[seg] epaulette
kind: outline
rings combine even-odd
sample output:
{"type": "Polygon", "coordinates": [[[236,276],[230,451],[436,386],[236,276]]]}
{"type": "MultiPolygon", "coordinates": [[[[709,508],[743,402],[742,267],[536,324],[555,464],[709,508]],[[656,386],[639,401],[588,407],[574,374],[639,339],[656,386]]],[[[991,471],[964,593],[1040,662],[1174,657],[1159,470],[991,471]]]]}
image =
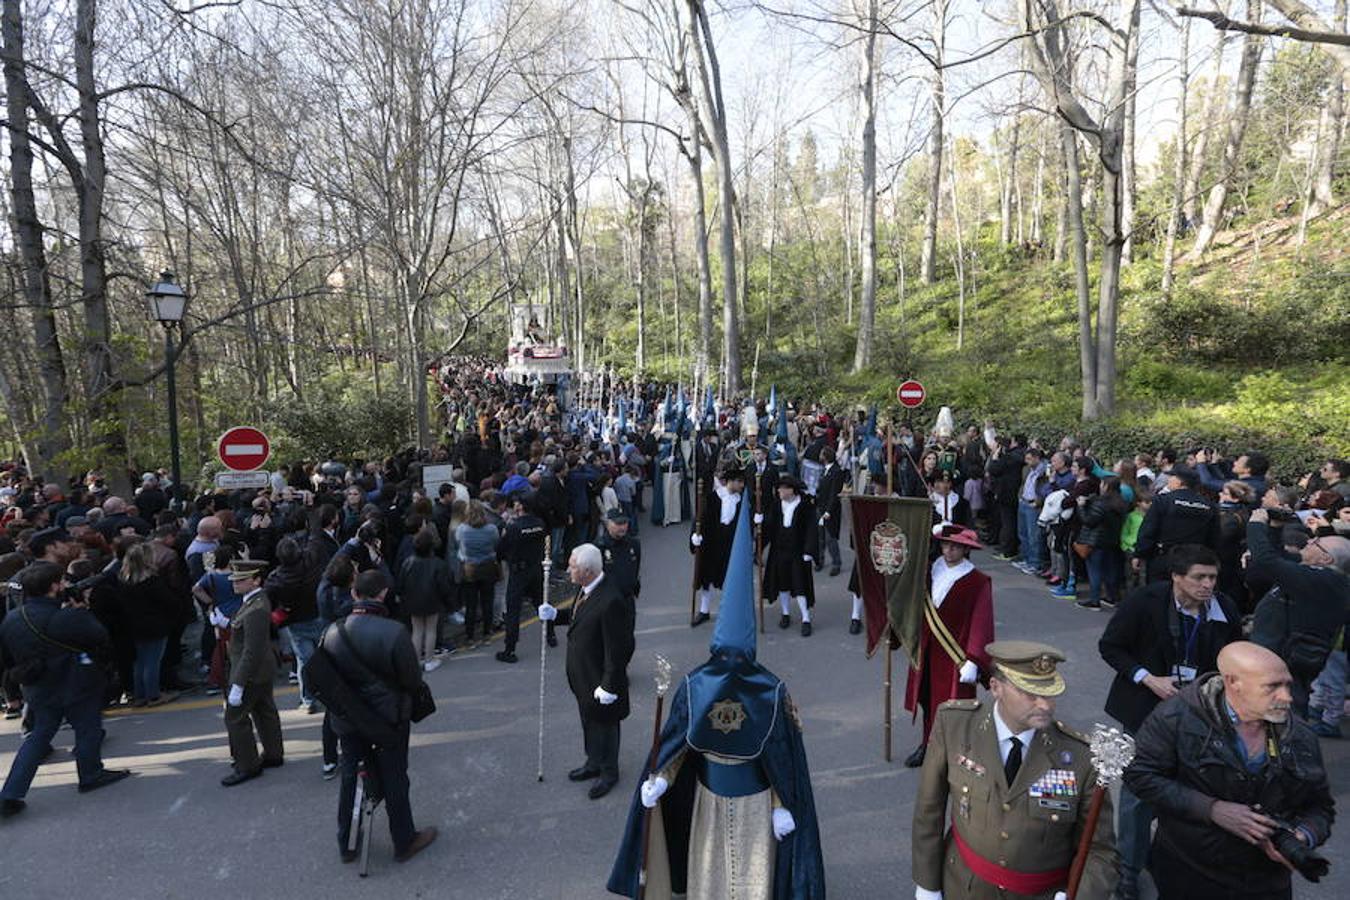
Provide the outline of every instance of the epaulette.
{"type": "Polygon", "coordinates": [[[1056,728],[1063,734],[1086,745],[1090,745],[1091,741],[1090,737],[1070,727],[1063,722],[1056,720],[1055,723],[1056,728]]]}
{"type": "Polygon", "coordinates": [[[968,711],[973,711],[979,709],[982,702],[978,699],[951,699],[940,704],[939,709],[950,709],[968,711]]]}

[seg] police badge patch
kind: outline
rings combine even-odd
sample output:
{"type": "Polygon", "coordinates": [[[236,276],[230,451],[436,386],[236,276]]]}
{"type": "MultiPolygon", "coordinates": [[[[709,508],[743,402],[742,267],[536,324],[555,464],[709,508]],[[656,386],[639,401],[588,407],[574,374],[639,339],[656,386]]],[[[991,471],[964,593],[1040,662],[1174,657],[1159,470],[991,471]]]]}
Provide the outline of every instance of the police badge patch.
{"type": "Polygon", "coordinates": [[[746,718],[743,705],[739,702],[731,700],[722,700],[714,703],[708,715],[709,721],[714,729],[725,734],[740,730],[746,718]]]}
{"type": "Polygon", "coordinates": [[[872,531],[869,538],[869,552],[874,567],[878,573],[889,576],[898,575],[904,571],[909,560],[908,537],[895,522],[889,521],[880,522],[872,531]]]}

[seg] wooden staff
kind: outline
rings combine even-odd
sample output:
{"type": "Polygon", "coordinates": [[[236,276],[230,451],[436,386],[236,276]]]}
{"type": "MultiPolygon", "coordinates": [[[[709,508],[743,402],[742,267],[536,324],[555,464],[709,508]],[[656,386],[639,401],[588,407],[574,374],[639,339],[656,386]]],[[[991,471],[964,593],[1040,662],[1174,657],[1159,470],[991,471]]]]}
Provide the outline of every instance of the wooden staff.
{"type": "Polygon", "coordinates": [[[1069,900],[1074,900],[1084,871],[1090,848],[1098,823],[1106,794],[1106,788],[1099,782],[1094,788],[1086,821],[1083,829],[1078,848],[1071,865],[1066,892],[1069,900]]]}
{"type": "MultiPolygon", "coordinates": [[[[697,597],[700,586],[701,540],[702,536],[701,531],[702,522],[701,517],[703,501],[703,481],[701,477],[696,479],[696,489],[694,517],[695,515],[694,533],[700,537],[700,543],[695,548],[695,562],[692,580],[690,615],[691,626],[695,623],[697,612],[697,597]]],[[[697,465],[697,454],[695,454],[695,465],[697,465]]]]}
{"type": "MultiPolygon", "coordinates": [[[[659,751],[664,699],[671,682],[671,664],[666,658],[658,654],[656,658],[656,702],[653,734],[647,765],[647,777],[654,777],[659,751]]],[[[644,807],[643,818],[643,839],[637,898],[643,900],[647,884],[647,875],[649,854],[652,808],[644,807]]]]}
{"type": "MultiPolygon", "coordinates": [[[[537,782],[544,782],[544,742],[546,658],[548,623],[541,620],[540,645],[539,693],[538,763],[537,774],[537,782]]],[[[547,605],[549,601],[551,558],[551,535],[546,534],[544,538],[543,577],[543,604],[547,605]]]]}
{"type": "MultiPolygon", "coordinates": [[[[760,562],[762,547],[762,524],[758,521],[754,522],[754,590],[757,600],[760,634],[765,633],[765,617],[764,600],[761,589],[762,585],[762,570],[760,562]]],[[[755,480],[754,511],[757,521],[761,514],[761,487],[762,473],[756,471],[755,480]]]]}

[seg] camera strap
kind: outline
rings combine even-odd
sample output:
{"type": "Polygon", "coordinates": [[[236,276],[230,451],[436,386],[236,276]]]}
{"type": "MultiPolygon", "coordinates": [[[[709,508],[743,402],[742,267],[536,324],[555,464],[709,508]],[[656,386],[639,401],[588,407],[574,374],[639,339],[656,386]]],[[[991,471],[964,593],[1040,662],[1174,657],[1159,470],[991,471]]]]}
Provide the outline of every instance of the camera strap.
{"type": "Polygon", "coordinates": [[[42,641],[62,649],[67,652],[74,654],[79,654],[85,652],[84,651],[54,639],[35,626],[29,615],[26,603],[20,605],[19,610],[20,615],[29,629],[36,636],[42,641]]]}

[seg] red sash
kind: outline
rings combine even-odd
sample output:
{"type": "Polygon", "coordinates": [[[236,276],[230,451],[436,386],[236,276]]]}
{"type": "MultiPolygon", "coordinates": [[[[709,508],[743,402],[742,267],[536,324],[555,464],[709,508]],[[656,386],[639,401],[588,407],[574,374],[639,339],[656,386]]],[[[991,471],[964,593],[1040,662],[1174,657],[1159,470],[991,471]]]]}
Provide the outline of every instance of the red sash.
{"type": "Polygon", "coordinates": [[[1045,872],[1018,872],[992,862],[980,856],[964,841],[954,823],[950,833],[961,857],[970,871],[982,881],[1001,889],[1024,895],[1038,895],[1065,886],[1070,871],[1067,867],[1045,872]]]}

